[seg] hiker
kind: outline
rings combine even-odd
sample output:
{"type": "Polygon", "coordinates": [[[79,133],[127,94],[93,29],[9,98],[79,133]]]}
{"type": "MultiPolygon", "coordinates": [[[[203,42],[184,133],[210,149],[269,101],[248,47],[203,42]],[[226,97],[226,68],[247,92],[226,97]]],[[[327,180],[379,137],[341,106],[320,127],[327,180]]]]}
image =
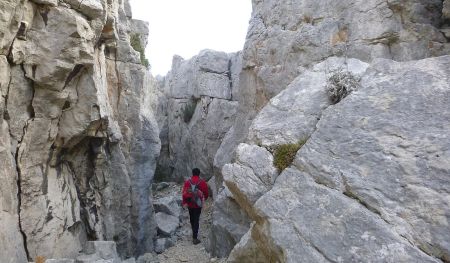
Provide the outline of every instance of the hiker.
{"type": "Polygon", "coordinates": [[[198,238],[199,223],[201,211],[205,200],[208,198],[208,187],[205,181],[200,178],[200,171],[197,167],[192,170],[192,177],[185,181],[182,192],[182,201],[183,207],[188,207],[193,238],[193,244],[198,244],[201,242],[198,238]]]}

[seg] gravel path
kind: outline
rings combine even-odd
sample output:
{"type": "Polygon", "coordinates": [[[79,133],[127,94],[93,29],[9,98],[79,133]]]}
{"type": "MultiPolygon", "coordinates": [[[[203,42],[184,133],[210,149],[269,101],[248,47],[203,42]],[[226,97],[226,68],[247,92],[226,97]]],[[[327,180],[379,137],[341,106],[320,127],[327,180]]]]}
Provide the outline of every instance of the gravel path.
{"type": "MultiPolygon", "coordinates": [[[[224,259],[220,259],[212,258],[206,250],[204,245],[208,240],[208,235],[210,230],[212,209],[213,201],[209,198],[206,202],[201,214],[200,223],[199,238],[202,242],[196,246],[192,242],[192,233],[189,221],[189,216],[187,208],[183,210],[182,221],[182,225],[177,232],[178,234],[178,239],[174,246],[169,248],[161,254],[158,255],[158,258],[161,263],[174,263],[187,262],[206,263],[213,262],[222,263],[227,261],[224,259]]],[[[156,194],[160,196],[170,194],[181,194],[181,186],[176,186],[172,186],[164,191],[156,194]]]]}

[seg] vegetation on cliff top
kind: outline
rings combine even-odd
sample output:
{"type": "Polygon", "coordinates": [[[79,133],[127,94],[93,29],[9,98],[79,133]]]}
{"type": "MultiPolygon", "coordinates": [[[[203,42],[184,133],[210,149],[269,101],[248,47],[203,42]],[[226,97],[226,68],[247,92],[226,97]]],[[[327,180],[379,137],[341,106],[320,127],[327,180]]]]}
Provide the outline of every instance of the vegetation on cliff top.
{"type": "Polygon", "coordinates": [[[131,35],[130,36],[130,43],[134,50],[135,50],[140,53],[140,60],[142,65],[143,65],[148,69],[150,65],[148,60],[145,56],[145,49],[141,44],[140,35],[136,33],[131,35]]]}

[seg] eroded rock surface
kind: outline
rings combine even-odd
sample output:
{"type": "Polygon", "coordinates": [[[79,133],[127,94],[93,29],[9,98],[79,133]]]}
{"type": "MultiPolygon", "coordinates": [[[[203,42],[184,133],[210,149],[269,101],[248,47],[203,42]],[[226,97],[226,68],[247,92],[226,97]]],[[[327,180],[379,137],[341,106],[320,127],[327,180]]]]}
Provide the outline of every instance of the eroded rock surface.
{"type": "MultiPolygon", "coordinates": [[[[279,144],[292,143],[309,138],[321,116],[321,112],[331,104],[325,96],[325,86],[328,73],[325,67],[317,71],[315,65],[333,56],[346,57],[348,65],[353,63],[350,58],[359,59],[357,67],[348,66],[354,74],[358,70],[363,73],[364,64],[379,58],[407,61],[449,54],[448,1],[422,1],[418,0],[396,1],[371,0],[367,1],[330,1],[296,0],[294,1],[253,1],[253,10],[246,41],[243,51],[242,70],[239,77],[239,104],[234,123],[224,138],[214,160],[214,171],[218,189],[222,186],[223,178],[222,169],[226,164],[236,162],[236,149],[240,143],[261,145],[270,149],[279,144]],[[273,98],[283,90],[296,90],[304,93],[304,97],[290,92],[291,97],[273,98]],[[296,114],[289,115],[289,106],[293,107],[296,114]],[[301,91],[298,86],[310,87],[301,91]],[[269,102],[269,107],[263,107],[269,102]]],[[[233,216],[228,214],[221,203],[216,203],[216,209],[223,212],[213,214],[213,225],[233,216]]],[[[230,236],[221,232],[217,236],[212,233],[214,242],[211,251],[225,251],[219,245],[229,241],[220,238],[230,236]]],[[[228,229],[237,229],[237,225],[228,229]]]]}
{"type": "MultiPolygon", "coordinates": [[[[436,262],[449,260],[448,220],[450,173],[448,134],[450,115],[447,105],[450,97],[449,70],[450,56],[444,56],[417,61],[400,63],[389,60],[377,60],[362,76],[361,87],[339,103],[326,109],[307,142],[297,154],[293,166],[282,173],[272,188],[253,204],[253,193],[247,193],[244,189],[229,188],[242,209],[246,210],[256,223],[230,256],[230,262],[240,262],[256,251],[263,253],[273,261],[294,262],[362,261],[369,258],[375,262],[436,262]]],[[[282,100],[287,92],[283,92],[273,99],[282,100]]],[[[290,114],[297,114],[293,109],[290,114]]]]}
{"type": "Polygon", "coordinates": [[[186,177],[190,177],[192,168],[196,167],[200,168],[203,177],[208,180],[213,174],[214,157],[226,133],[232,125],[237,108],[238,102],[234,97],[238,89],[238,74],[241,57],[240,53],[230,54],[208,50],[204,50],[198,55],[189,60],[184,60],[179,56],[174,57],[171,71],[164,79],[159,82],[162,87],[159,93],[159,103],[158,112],[166,117],[159,116],[159,124],[161,128],[160,137],[162,141],[162,149],[156,174],[157,180],[182,181],[186,177]]]}
{"type": "Polygon", "coordinates": [[[127,1],[25,1],[5,0],[0,2],[0,39],[1,135],[2,189],[0,196],[3,204],[1,211],[2,238],[0,244],[0,261],[21,263],[40,255],[46,258],[74,258],[87,240],[108,240],[117,242],[117,249],[121,257],[134,256],[153,249],[153,237],[156,232],[152,217],[153,209],[148,197],[160,146],[157,124],[152,112],[149,97],[149,73],[140,63],[139,55],[130,44],[130,35],[137,33],[142,34],[141,45],[145,47],[147,26],[144,22],[132,20],[127,1]]]}

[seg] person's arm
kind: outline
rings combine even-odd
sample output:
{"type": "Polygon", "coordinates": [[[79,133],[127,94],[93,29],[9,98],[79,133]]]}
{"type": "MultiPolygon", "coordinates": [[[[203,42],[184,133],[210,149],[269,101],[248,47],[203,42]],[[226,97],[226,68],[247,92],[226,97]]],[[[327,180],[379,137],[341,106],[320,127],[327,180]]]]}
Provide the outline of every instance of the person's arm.
{"type": "Polygon", "coordinates": [[[182,206],[188,205],[187,204],[187,200],[186,200],[188,196],[187,190],[188,188],[187,181],[185,181],[183,186],[182,189],[182,206]]]}
{"type": "Polygon", "coordinates": [[[208,199],[209,195],[207,183],[203,180],[202,180],[199,187],[202,192],[203,192],[204,198],[206,200],[208,199]]]}

